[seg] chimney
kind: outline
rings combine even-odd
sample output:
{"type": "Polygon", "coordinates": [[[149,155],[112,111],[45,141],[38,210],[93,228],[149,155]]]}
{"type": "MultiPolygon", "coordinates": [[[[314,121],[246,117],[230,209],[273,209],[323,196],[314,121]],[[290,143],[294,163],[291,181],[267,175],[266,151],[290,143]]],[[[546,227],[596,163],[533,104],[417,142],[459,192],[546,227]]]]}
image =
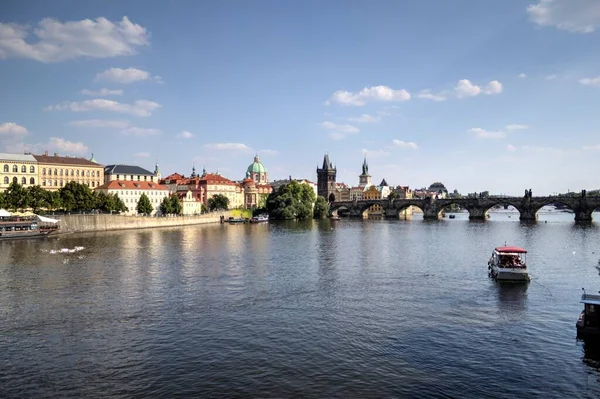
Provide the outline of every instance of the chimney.
{"type": "Polygon", "coordinates": [[[49,151],[45,150],[44,155],[47,156],[48,156],[48,152],[49,151]]]}

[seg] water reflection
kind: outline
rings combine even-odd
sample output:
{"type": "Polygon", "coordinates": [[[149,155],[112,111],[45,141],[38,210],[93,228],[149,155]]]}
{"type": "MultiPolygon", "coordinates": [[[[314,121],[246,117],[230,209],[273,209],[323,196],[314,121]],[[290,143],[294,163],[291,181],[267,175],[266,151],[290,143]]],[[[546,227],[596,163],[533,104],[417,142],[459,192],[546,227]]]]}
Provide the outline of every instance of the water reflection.
{"type": "Polygon", "coordinates": [[[508,283],[494,282],[496,290],[497,303],[499,311],[503,317],[515,321],[520,319],[527,308],[527,293],[530,283],[508,283]]]}
{"type": "Polygon", "coordinates": [[[582,344],[583,354],[584,355],[582,361],[587,365],[592,368],[596,370],[600,370],[600,342],[596,339],[597,340],[591,339],[587,339],[589,340],[584,340],[582,344]]]}

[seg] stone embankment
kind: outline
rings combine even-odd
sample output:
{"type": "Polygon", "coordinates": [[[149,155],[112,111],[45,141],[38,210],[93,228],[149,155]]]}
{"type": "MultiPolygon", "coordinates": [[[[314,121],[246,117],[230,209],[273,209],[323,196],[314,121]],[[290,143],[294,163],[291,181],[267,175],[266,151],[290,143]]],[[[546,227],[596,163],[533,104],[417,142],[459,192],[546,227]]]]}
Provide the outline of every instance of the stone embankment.
{"type": "Polygon", "coordinates": [[[139,229],[182,226],[217,223],[221,221],[221,215],[225,220],[231,216],[230,212],[214,212],[196,216],[149,217],[103,214],[81,214],[59,215],[48,215],[49,217],[61,220],[59,233],[94,232],[116,230],[139,229]]]}

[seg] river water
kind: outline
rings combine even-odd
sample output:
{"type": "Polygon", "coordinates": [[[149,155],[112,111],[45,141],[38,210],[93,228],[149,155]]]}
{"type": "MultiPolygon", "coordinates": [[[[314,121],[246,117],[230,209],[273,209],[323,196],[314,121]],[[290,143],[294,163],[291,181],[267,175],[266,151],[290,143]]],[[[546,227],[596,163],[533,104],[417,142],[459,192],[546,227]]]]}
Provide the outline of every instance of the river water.
{"type": "Polygon", "coordinates": [[[221,225],[73,235],[43,240],[0,242],[0,397],[316,397],[515,397],[600,398],[600,356],[575,338],[575,322],[582,306],[579,302],[582,286],[590,292],[599,291],[600,213],[591,225],[575,225],[572,214],[558,212],[541,214],[538,224],[520,223],[516,213],[494,213],[487,222],[468,222],[465,214],[435,222],[358,220],[289,222],[254,225],[221,225]],[[487,261],[494,247],[505,243],[528,248],[528,266],[533,279],[528,285],[501,285],[487,278],[487,261]],[[79,253],[51,253],[52,249],[84,247],[79,253]]]}

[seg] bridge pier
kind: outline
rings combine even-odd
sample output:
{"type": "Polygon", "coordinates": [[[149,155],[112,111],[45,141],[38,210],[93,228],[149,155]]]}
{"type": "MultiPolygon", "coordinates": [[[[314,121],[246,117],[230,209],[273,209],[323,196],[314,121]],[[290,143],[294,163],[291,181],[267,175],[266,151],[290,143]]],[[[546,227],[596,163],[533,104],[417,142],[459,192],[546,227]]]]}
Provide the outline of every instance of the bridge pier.
{"type": "Polygon", "coordinates": [[[537,209],[519,209],[520,213],[519,217],[520,221],[537,221],[538,219],[537,213],[537,209]]]}
{"type": "Polygon", "coordinates": [[[479,208],[467,208],[467,209],[469,213],[469,220],[486,220],[487,218],[487,210],[486,210],[479,208]]]}
{"type": "Polygon", "coordinates": [[[575,221],[578,222],[591,222],[592,220],[592,211],[584,210],[575,210],[575,221]]]}

